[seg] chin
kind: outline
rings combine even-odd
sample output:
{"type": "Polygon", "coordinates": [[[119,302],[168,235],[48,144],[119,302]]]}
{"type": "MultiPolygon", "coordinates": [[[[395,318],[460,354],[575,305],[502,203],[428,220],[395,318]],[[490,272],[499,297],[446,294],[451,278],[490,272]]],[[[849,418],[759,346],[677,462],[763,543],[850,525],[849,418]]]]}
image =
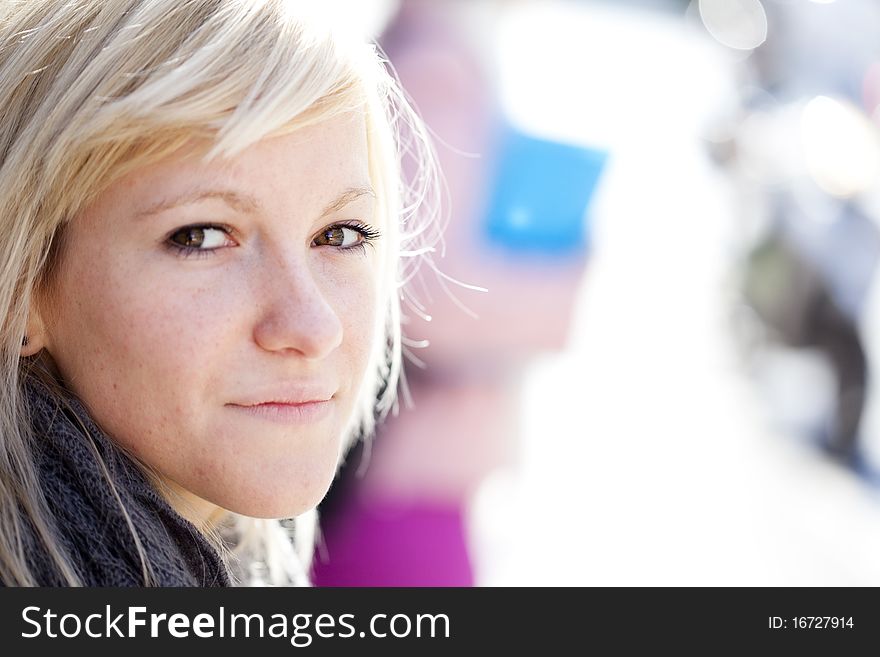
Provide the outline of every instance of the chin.
{"type": "Polygon", "coordinates": [[[319,504],[326,494],[332,482],[332,475],[324,482],[316,482],[315,486],[305,487],[299,487],[295,490],[285,490],[272,494],[264,490],[258,495],[246,495],[216,502],[219,506],[238,514],[251,517],[265,519],[274,519],[293,518],[313,509],[319,504]]]}
{"type": "Polygon", "coordinates": [[[281,519],[294,518],[314,509],[324,496],[312,503],[286,504],[271,504],[259,505],[247,504],[231,510],[240,515],[260,519],[281,519]]]}
{"type": "Polygon", "coordinates": [[[203,469],[211,475],[202,477],[197,481],[190,481],[192,492],[207,501],[231,512],[255,518],[293,518],[313,509],[320,503],[331,486],[338,467],[338,444],[329,440],[326,444],[310,449],[272,450],[270,457],[267,451],[244,454],[237,464],[228,462],[213,463],[203,469]]]}

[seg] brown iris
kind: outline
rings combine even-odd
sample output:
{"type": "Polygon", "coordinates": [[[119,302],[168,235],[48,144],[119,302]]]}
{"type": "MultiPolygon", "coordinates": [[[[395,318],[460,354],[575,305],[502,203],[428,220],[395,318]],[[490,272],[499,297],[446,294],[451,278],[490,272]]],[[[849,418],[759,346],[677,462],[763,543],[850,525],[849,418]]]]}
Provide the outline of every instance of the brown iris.
{"type": "Polygon", "coordinates": [[[345,232],[343,227],[336,226],[326,229],[316,237],[315,242],[319,245],[340,246],[344,244],[345,240],[345,232]]]}
{"type": "Polygon", "coordinates": [[[204,243],[205,233],[204,228],[194,227],[190,227],[179,231],[170,237],[171,241],[183,247],[194,248],[200,247],[204,243]]]}

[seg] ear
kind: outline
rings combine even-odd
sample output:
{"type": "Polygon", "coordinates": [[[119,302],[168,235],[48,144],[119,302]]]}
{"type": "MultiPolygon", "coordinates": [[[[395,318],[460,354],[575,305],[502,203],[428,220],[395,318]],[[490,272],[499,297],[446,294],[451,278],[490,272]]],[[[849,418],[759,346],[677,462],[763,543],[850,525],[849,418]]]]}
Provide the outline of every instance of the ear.
{"type": "Polygon", "coordinates": [[[45,325],[35,303],[32,303],[29,311],[26,334],[23,336],[20,354],[23,357],[31,356],[36,354],[45,347],[46,340],[45,325]]]}

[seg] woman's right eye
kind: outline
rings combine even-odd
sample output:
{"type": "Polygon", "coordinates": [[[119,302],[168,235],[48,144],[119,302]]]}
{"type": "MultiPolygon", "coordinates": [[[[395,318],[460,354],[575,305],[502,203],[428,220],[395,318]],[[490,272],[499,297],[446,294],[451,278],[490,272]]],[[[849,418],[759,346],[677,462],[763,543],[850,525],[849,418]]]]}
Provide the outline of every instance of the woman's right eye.
{"type": "Polygon", "coordinates": [[[168,237],[168,245],[185,255],[197,252],[206,255],[210,252],[223,247],[236,245],[234,241],[230,238],[228,229],[219,226],[203,225],[196,225],[178,229],[168,237]]]}

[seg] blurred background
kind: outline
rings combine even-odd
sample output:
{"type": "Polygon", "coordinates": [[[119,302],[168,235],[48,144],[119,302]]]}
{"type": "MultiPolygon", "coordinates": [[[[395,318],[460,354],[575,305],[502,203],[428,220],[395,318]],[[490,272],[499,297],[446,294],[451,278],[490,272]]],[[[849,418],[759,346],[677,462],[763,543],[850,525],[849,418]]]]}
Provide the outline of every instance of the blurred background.
{"type": "Polygon", "coordinates": [[[408,287],[405,333],[412,340],[406,372],[410,399],[369,444],[352,453],[321,510],[323,531],[313,570],[315,585],[880,585],[880,289],[876,267],[880,249],[880,4],[873,0],[591,0],[391,0],[343,4],[354,25],[377,37],[434,136],[447,187],[446,252],[434,254],[440,276],[426,268],[408,287]]]}

